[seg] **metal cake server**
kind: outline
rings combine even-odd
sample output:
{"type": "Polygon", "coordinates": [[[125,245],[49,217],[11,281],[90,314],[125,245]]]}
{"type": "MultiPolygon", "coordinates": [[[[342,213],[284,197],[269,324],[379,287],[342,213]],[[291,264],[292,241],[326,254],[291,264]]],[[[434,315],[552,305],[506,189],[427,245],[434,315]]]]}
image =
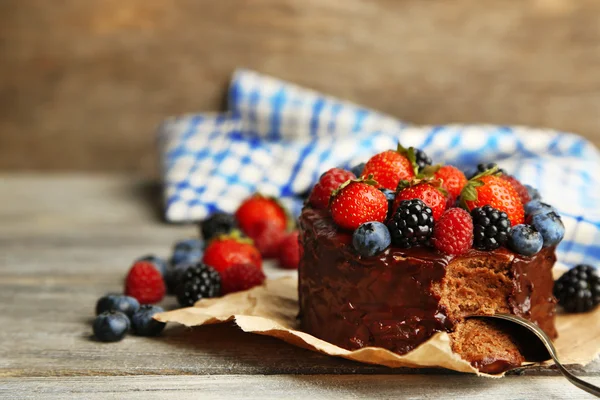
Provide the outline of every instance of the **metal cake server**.
{"type": "Polygon", "coordinates": [[[549,355],[546,359],[552,358],[559,370],[572,384],[585,391],[597,397],[600,397],[600,388],[592,384],[582,380],[571,373],[560,363],[557,353],[550,338],[546,334],[546,333],[535,324],[523,318],[509,314],[496,314],[494,315],[473,315],[468,318],[487,318],[498,319],[511,322],[519,325],[527,329],[542,343],[549,355]]]}

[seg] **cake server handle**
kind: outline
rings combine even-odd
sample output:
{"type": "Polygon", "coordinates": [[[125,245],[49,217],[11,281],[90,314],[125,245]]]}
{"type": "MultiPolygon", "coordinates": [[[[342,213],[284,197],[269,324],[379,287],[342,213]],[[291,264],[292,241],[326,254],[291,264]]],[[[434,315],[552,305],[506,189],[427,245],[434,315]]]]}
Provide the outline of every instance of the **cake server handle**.
{"type": "Polygon", "coordinates": [[[493,315],[474,315],[470,317],[483,318],[491,318],[500,319],[516,323],[526,328],[536,336],[543,344],[559,370],[572,384],[585,391],[597,397],[600,397],[600,388],[575,376],[564,367],[559,360],[556,350],[551,340],[542,329],[535,324],[523,318],[510,314],[495,314],[493,315]]]}

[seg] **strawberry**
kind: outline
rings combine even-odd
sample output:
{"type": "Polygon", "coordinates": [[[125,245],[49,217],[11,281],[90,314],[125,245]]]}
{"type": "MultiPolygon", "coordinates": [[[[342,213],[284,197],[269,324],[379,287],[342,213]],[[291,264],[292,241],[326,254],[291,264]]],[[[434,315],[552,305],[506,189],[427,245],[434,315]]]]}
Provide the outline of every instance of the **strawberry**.
{"type": "Polygon", "coordinates": [[[339,226],[345,229],[353,230],[363,223],[371,221],[383,222],[386,217],[388,209],[388,204],[386,196],[377,188],[377,182],[369,179],[365,180],[360,179],[349,181],[341,185],[339,189],[334,192],[330,206],[332,217],[335,223],[339,226]]]}
{"type": "Polygon", "coordinates": [[[341,184],[351,179],[355,179],[356,177],[354,173],[338,168],[332,168],[323,174],[316,185],[312,189],[309,199],[310,204],[315,208],[320,209],[325,209],[328,207],[330,198],[333,191],[337,189],[341,184]]]}
{"type": "Polygon", "coordinates": [[[423,201],[426,205],[430,207],[432,211],[434,220],[436,220],[442,215],[446,208],[447,201],[446,196],[442,188],[436,186],[441,182],[437,181],[426,181],[416,180],[411,184],[406,181],[400,183],[398,192],[394,202],[394,210],[398,208],[399,204],[404,200],[418,199],[423,201]]]}
{"type": "Polygon", "coordinates": [[[260,285],[264,282],[265,276],[262,270],[253,264],[247,263],[245,264],[235,264],[220,273],[221,277],[221,286],[222,294],[226,294],[236,292],[247,290],[260,285]]]}
{"type": "Polygon", "coordinates": [[[285,237],[280,246],[279,258],[279,262],[281,267],[287,269],[298,269],[301,254],[302,250],[299,241],[299,235],[298,231],[294,231],[285,237]]]}
{"type": "Polygon", "coordinates": [[[242,231],[247,234],[252,230],[253,226],[259,222],[266,220],[270,220],[282,230],[286,229],[288,221],[287,215],[285,209],[275,200],[271,198],[263,196],[259,194],[256,194],[244,200],[236,212],[235,216],[242,231]]]}
{"type": "Polygon", "coordinates": [[[455,199],[459,196],[463,188],[466,184],[467,180],[463,172],[453,166],[449,165],[446,165],[439,168],[434,174],[434,178],[438,179],[442,181],[442,185],[447,191],[450,196],[455,199]]]}
{"type": "Polygon", "coordinates": [[[461,193],[461,201],[464,207],[470,210],[488,205],[507,214],[512,226],[524,223],[524,209],[520,197],[511,184],[500,176],[498,176],[497,167],[485,171],[476,175],[468,181],[467,185],[463,189],[461,193]]]}
{"type": "MultiPolygon", "coordinates": [[[[415,176],[416,162],[412,163],[407,155],[402,154],[403,148],[399,145],[398,151],[390,150],[377,154],[367,161],[361,177],[365,178],[371,175],[376,182],[382,187],[387,189],[396,190],[398,183],[402,180],[410,180],[415,176]]],[[[414,160],[414,148],[412,154],[414,160]]]]}
{"type": "Polygon", "coordinates": [[[531,199],[528,191],[526,187],[512,175],[508,175],[502,174],[500,177],[510,183],[515,190],[519,196],[523,205],[527,204],[531,199]]]}
{"type": "Polygon", "coordinates": [[[125,295],[136,298],[140,304],[149,304],[156,303],[162,300],[166,292],[166,288],[161,274],[151,262],[145,261],[137,261],[132,266],[125,280],[125,295]]]}
{"type": "Polygon", "coordinates": [[[236,264],[244,264],[248,263],[262,269],[262,259],[259,251],[252,243],[252,239],[241,238],[238,232],[234,231],[231,235],[220,236],[210,242],[204,253],[203,262],[212,267],[219,273],[236,264]]]}
{"type": "Polygon", "coordinates": [[[473,230],[473,221],[471,215],[465,210],[461,208],[451,208],[446,210],[435,224],[432,241],[433,245],[440,251],[449,254],[456,255],[464,253],[472,247],[474,235],[473,230]]]}
{"type": "Polygon", "coordinates": [[[279,250],[279,246],[286,234],[286,231],[281,229],[279,225],[275,220],[266,220],[260,221],[251,227],[247,234],[254,242],[255,247],[258,249],[263,258],[273,258],[277,257],[279,250]]]}

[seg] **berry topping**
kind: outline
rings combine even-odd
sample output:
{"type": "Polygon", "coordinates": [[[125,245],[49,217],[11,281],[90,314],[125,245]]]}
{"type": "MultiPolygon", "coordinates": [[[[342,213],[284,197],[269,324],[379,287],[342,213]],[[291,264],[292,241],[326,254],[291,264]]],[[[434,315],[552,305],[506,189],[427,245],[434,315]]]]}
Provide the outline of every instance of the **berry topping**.
{"type": "Polygon", "coordinates": [[[130,318],[134,313],[140,306],[139,302],[135,298],[128,296],[117,294],[109,294],[104,296],[97,301],[96,308],[96,315],[109,311],[117,311],[121,312],[125,314],[130,318]]]}
{"type": "Polygon", "coordinates": [[[461,201],[466,209],[471,210],[488,205],[507,214],[511,225],[516,225],[524,222],[524,210],[519,196],[510,183],[495,174],[499,172],[492,168],[481,173],[472,178],[463,189],[461,193],[461,201]]]}
{"type": "Polygon", "coordinates": [[[395,191],[385,188],[380,188],[380,191],[385,195],[388,202],[388,211],[386,219],[387,217],[388,219],[392,212],[396,194],[395,191]]]}
{"type": "Polygon", "coordinates": [[[539,213],[532,216],[531,225],[543,236],[543,246],[548,247],[556,245],[563,239],[565,232],[565,228],[560,217],[554,211],[547,214],[539,213]]]}
{"type": "Polygon", "coordinates": [[[501,178],[510,183],[513,188],[518,195],[523,205],[527,203],[531,200],[529,193],[526,187],[512,175],[500,175],[501,178]]]}
{"type": "Polygon", "coordinates": [[[189,268],[195,265],[199,260],[194,261],[182,262],[174,265],[170,265],[164,278],[168,293],[170,294],[174,294],[184,272],[189,268]]]}
{"type": "Polygon", "coordinates": [[[176,291],[178,301],[181,306],[191,306],[199,300],[205,298],[212,298],[220,295],[221,291],[221,278],[218,272],[210,266],[202,263],[199,263],[186,270],[183,275],[176,291]]]}
{"type": "Polygon", "coordinates": [[[434,177],[442,182],[442,186],[445,188],[449,195],[456,199],[460,194],[467,182],[467,180],[463,172],[455,167],[450,165],[439,167],[439,171],[435,172],[434,177]]]}
{"type": "Polygon", "coordinates": [[[540,251],[543,245],[543,240],[542,235],[531,226],[523,224],[520,224],[513,227],[509,235],[508,246],[517,253],[527,256],[532,256],[540,251]]]}
{"type": "Polygon", "coordinates": [[[262,268],[262,258],[257,248],[252,243],[251,239],[245,239],[240,237],[239,232],[234,231],[231,236],[221,236],[211,241],[205,251],[203,262],[209,265],[219,272],[221,272],[233,265],[249,263],[254,265],[259,268],[262,268]]]}
{"type": "Polygon", "coordinates": [[[146,304],[159,302],[164,297],[166,290],[162,275],[151,263],[144,261],[137,261],[131,268],[126,278],[125,285],[125,294],[138,300],[140,304],[146,304]]]}
{"type": "Polygon", "coordinates": [[[471,215],[465,210],[461,208],[450,208],[436,221],[434,229],[432,243],[440,251],[448,254],[457,255],[464,253],[472,247],[473,241],[473,223],[471,215]]]}
{"type": "Polygon", "coordinates": [[[131,322],[132,328],[135,334],[141,336],[156,336],[162,332],[166,324],[157,320],[153,319],[153,315],[164,311],[161,307],[150,305],[144,305],[131,317],[131,322]]]}
{"type": "Polygon", "coordinates": [[[558,214],[558,211],[552,206],[548,204],[544,203],[539,200],[532,200],[524,205],[524,210],[527,215],[532,216],[536,214],[547,214],[553,212],[558,214]]]}
{"type": "Polygon", "coordinates": [[[475,172],[469,176],[469,179],[471,179],[477,175],[485,172],[489,170],[495,169],[495,171],[502,174],[506,174],[506,172],[495,163],[481,163],[479,164],[478,164],[475,172]]]}
{"type": "Polygon", "coordinates": [[[161,274],[164,277],[166,273],[167,269],[167,262],[162,258],[158,257],[154,255],[146,255],[146,256],[138,258],[133,262],[142,261],[146,261],[152,263],[155,267],[161,274]]]}
{"type": "Polygon", "coordinates": [[[222,294],[226,294],[236,292],[243,291],[262,284],[265,280],[265,276],[261,269],[252,264],[236,264],[221,273],[221,280],[222,294]]]}
{"type": "Polygon", "coordinates": [[[419,170],[421,170],[428,166],[432,165],[432,160],[424,151],[417,148],[414,148],[415,160],[416,165],[418,166],[419,170]]]}
{"type": "Polygon", "coordinates": [[[298,231],[294,231],[288,235],[283,240],[280,245],[279,258],[279,264],[282,268],[289,269],[297,269],[301,258],[302,247],[299,241],[299,235],[298,231]]]}
{"type": "Polygon", "coordinates": [[[385,250],[391,243],[391,237],[388,228],[383,223],[377,222],[367,222],[360,225],[353,233],[352,242],[354,248],[360,255],[368,257],[373,256],[385,250]]]}
{"type": "Polygon", "coordinates": [[[412,186],[408,186],[408,181],[404,181],[400,183],[394,204],[394,208],[403,201],[406,200],[418,199],[423,201],[432,211],[434,220],[437,220],[443,213],[446,209],[447,199],[445,195],[440,188],[434,186],[434,182],[422,182],[412,186]],[[406,186],[402,184],[406,182],[406,186]]]}
{"type": "Polygon", "coordinates": [[[309,200],[310,204],[315,208],[320,209],[325,209],[328,207],[331,195],[340,185],[349,180],[354,179],[358,176],[348,171],[338,168],[332,168],[323,174],[316,185],[314,187],[310,195],[309,200]]]}
{"type": "Polygon", "coordinates": [[[175,243],[170,261],[170,265],[176,265],[183,262],[189,263],[190,262],[198,262],[202,257],[203,253],[203,249],[204,243],[199,239],[185,239],[187,240],[182,240],[175,243]]]}
{"type": "Polygon", "coordinates": [[[400,180],[411,180],[415,175],[414,167],[410,160],[404,155],[401,154],[397,151],[389,150],[384,152],[377,154],[367,161],[361,177],[367,177],[372,174],[373,179],[377,181],[380,186],[395,191],[400,180]]]}
{"type": "Polygon", "coordinates": [[[336,224],[345,229],[353,230],[363,223],[371,221],[383,222],[387,215],[388,209],[388,205],[386,197],[376,186],[376,182],[369,180],[351,180],[341,186],[334,192],[330,206],[332,217],[336,224]]]}
{"type": "Polygon", "coordinates": [[[93,324],[93,331],[96,339],[103,342],[115,342],[121,340],[127,332],[130,326],[130,320],[124,313],[116,311],[105,311],[96,317],[93,324]]]}
{"type": "Polygon", "coordinates": [[[263,258],[273,258],[277,257],[280,244],[286,234],[285,230],[282,230],[278,224],[271,220],[264,220],[257,223],[249,230],[247,234],[254,242],[255,247],[258,249],[263,258]]]}
{"type": "Polygon", "coordinates": [[[401,202],[387,224],[394,245],[403,248],[408,248],[421,245],[428,245],[430,241],[434,226],[434,222],[432,210],[422,201],[417,198],[412,200],[405,200],[401,202]]]}
{"type": "Polygon", "coordinates": [[[596,307],[600,302],[600,276],[597,270],[588,265],[579,265],[566,272],[555,282],[554,289],[554,295],[558,300],[558,304],[562,306],[566,312],[571,313],[587,312],[596,307]]]}
{"type": "MultiPolygon", "coordinates": [[[[363,172],[365,167],[365,163],[363,162],[352,167],[350,170],[355,176],[356,177],[357,177],[361,176],[363,172]]],[[[351,179],[350,177],[349,179],[351,179]]]]}
{"type": "Polygon", "coordinates": [[[524,185],[528,193],[531,200],[541,200],[541,196],[538,190],[535,188],[529,185],[524,185]]]}
{"type": "Polygon", "coordinates": [[[281,230],[285,230],[288,224],[288,220],[286,212],[282,205],[280,204],[274,199],[257,194],[256,194],[243,201],[235,214],[235,216],[242,231],[247,234],[251,231],[252,227],[262,220],[269,220],[278,225],[281,230]]]}
{"type": "Polygon", "coordinates": [[[493,250],[505,244],[508,238],[511,228],[510,222],[506,213],[487,205],[473,209],[471,213],[474,229],[474,240],[473,244],[475,248],[482,250],[493,250]]]}
{"type": "Polygon", "coordinates": [[[238,228],[237,221],[234,215],[222,212],[217,212],[212,214],[207,218],[201,222],[200,227],[203,239],[207,242],[216,237],[221,235],[228,234],[233,230],[238,228]]]}

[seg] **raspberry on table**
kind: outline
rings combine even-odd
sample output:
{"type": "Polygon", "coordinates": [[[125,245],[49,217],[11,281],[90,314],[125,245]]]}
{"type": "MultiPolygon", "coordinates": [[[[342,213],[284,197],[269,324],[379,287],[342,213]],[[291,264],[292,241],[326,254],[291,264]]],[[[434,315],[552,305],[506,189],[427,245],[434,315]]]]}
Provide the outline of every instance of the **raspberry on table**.
{"type": "Polygon", "coordinates": [[[144,261],[137,261],[131,268],[126,278],[125,285],[125,294],[132,297],[136,298],[140,304],[146,304],[159,302],[164,297],[166,290],[164,281],[162,276],[152,263],[144,261]]]}
{"type": "Polygon", "coordinates": [[[415,246],[429,245],[434,226],[434,222],[432,210],[423,201],[416,199],[402,201],[387,223],[392,239],[392,243],[397,246],[403,248],[409,248],[415,246]]]}
{"type": "Polygon", "coordinates": [[[566,312],[571,313],[577,313],[590,311],[600,304],[600,275],[598,270],[589,265],[582,264],[575,267],[563,274],[554,284],[554,295],[558,300],[558,304],[563,307],[566,312]]]}
{"type": "Polygon", "coordinates": [[[221,293],[221,278],[218,272],[210,266],[202,263],[198,263],[185,271],[182,276],[176,291],[178,301],[181,306],[191,306],[199,300],[205,298],[218,297],[221,293]]]}
{"type": "Polygon", "coordinates": [[[238,224],[235,216],[229,213],[221,212],[215,212],[200,223],[200,228],[204,241],[207,242],[217,236],[230,233],[233,230],[238,228],[238,224]]]}
{"type": "Polygon", "coordinates": [[[349,171],[338,168],[332,168],[324,173],[319,180],[319,181],[314,187],[309,198],[309,202],[314,208],[321,209],[325,209],[328,207],[332,193],[343,183],[351,179],[356,179],[356,175],[349,171]]]}
{"type": "Polygon", "coordinates": [[[248,264],[237,264],[221,272],[221,280],[222,294],[232,293],[247,290],[262,284],[266,278],[262,270],[256,267],[255,265],[247,263],[248,264]]]}
{"type": "Polygon", "coordinates": [[[471,248],[473,243],[473,223],[471,215],[465,210],[461,208],[451,208],[446,210],[439,220],[435,223],[432,242],[435,247],[442,252],[449,254],[456,255],[462,254],[471,248]]]}
{"type": "Polygon", "coordinates": [[[473,244],[475,248],[482,250],[494,250],[505,244],[508,239],[511,228],[510,222],[506,213],[498,210],[488,205],[473,209],[471,213],[474,229],[474,240],[473,244]]]}

